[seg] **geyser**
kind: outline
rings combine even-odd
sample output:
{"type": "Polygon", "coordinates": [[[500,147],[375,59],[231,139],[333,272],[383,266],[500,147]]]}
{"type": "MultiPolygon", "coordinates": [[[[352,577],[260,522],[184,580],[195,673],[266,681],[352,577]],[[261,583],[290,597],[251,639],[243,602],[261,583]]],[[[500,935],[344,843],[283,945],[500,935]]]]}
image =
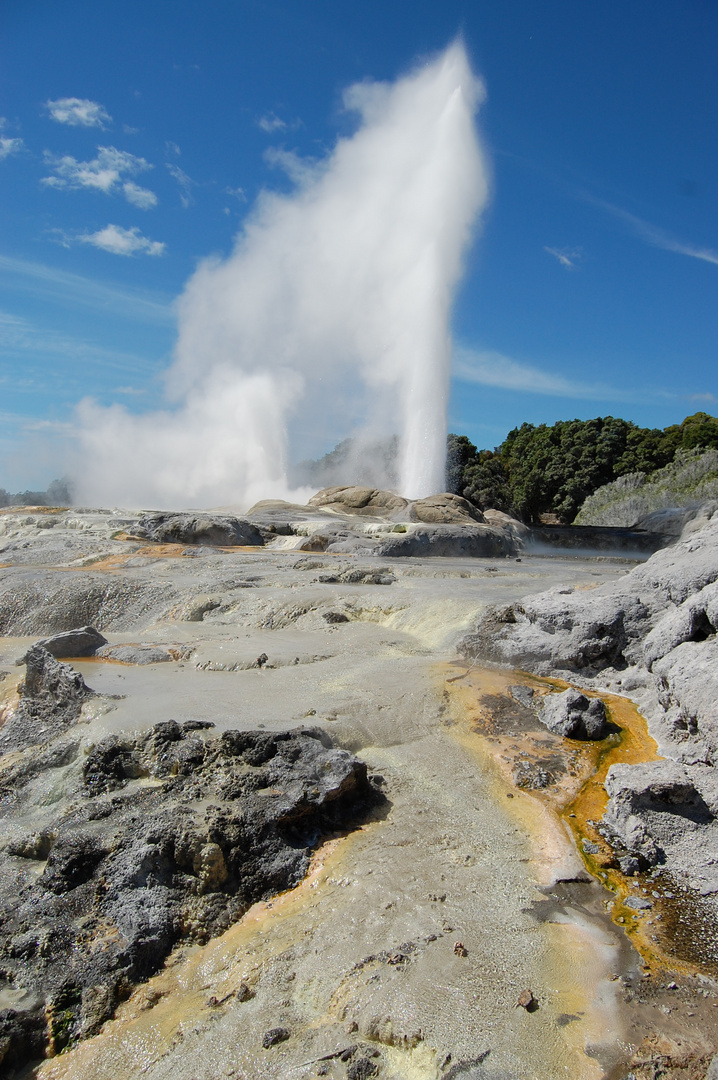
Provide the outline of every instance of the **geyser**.
{"type": "Polygon", "coordinates": [[[190,279],[179,302],[179,330],[174,360],[166,374],[167,409],[138,416],[117,405],[105,409],[89,399],[77,406],[77,431],[82,460],[77,486],[83,500],[154,506],[248,504],[262,497],[298,498],[287,481],[287,462],[351,434],[361,445],[395,433],[399,436],[399,490],[409,498],[443,491],[451,340],[449,327],[452,299],[474,222],[487,197],[487,174],[473,122],[484,88],[472,73],[462,44],[457,43],[394,83],[360,83],[347,89],[343,102],[361,118],[356,134],[338,141],[332,153],[318,163],[275,152],[295,182],[291,195],[263,192],[227,259],[207,258],[190,279]]]}

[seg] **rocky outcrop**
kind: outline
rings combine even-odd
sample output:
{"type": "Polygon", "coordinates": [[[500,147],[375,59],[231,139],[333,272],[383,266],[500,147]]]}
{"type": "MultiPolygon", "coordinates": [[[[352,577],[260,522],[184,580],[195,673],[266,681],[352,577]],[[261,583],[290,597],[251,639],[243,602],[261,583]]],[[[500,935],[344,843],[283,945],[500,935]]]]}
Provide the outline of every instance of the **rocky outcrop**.
{"type": "Polygon", "coordinates": [[[94,692],[87,687],[81,674],[68,665],[58,661],[40,645],[35,645],[28,651],[25,660],[27,666],[19,706],[0,731],[0,753],[21,750],[34,745],[46,744],[73,724],[79,716],[84,702],[94,692]]]}
{"type": "Polygon", "coordinates": [[[476,507],[465,499],[457,495],[449,493],[443,493],[413,501],[410,505],[410,520],[432,524],[485,524],[486,520],[482,512],[476,507]]]}
{"type": "MultiPolygon", "coordinates": [[[[305,875],[317,838],[330,831],[345,830],[379,800],[361,760],[335,747],[320,728],[300,728],[282,732],[226,731],[218,738],[205,733],[210,724],[166,721],[139,735],[108,736],[83,757],[65,741],[65,769],[69,766],[75,784],[56,819],[38,835],[12,835],[0,853],[0,947],[4,979],[24,991],[15,1009],[0,1013],[0,1056],[15,1067],[44,1052],[57,1053],[78,1039],[95,1034],[133,984],[155,973],[178,940],[204,941],[224,930],[257,900],[293,886],[305,875]]],[[[33,798],[34,759],[29,753],[12,767],[13,798],[19,808],[33,798]]]]}
{"type": "Polygon", "coordinates": [[[571,688],[561,693],[548,695],[545,699],[539,718],[544,725],[555,734],[582,741],[597,741],[606,737],[611,730],[607,717],[604,702],[599,698],[590,698],[576,690],[571,688]]]}
{"type": "Polygon", "coordinates": [[[521,549],[509,532],[486,525],[426,525],[414,527],[404,533],[385,534],[377,541],[374,553],[380,557],[498,557],[517,554],[521,549]]]}
{"type": "Polygon", "coordinates": [[[634,870],[656,864],[667,867],[688,886],[718,904],[718,721],[718,516],[713,515],[695,532],[691,521],[678,545],[660,551],[619,580],[588,592],[560,587],[488,613],[459,647],[463,656],[519,666],[539,674],[562,676],[595,689],[604,688],[632,696],[646,717],[663,759],[649,764],[612,766],[606,785],[610,798],[605,822],[621,853],[633,861],[634,870]]]}
{"type": "Polygon", "coordinates": [[[336,486],[323,489],[310,498],[308,505],[315,507],[328,509],[348,514],[363,516],[385,516],[390,512],[405,511],[409,501],[391,492],[373,488],[356,486],[336,486]]]}
{"type": "Polygon", "coordinates": [[[211,514],[167,513],[157,513],[143,516],[133,530],[136,536],[159,543],[199,544],[221,546],[261,546],[264,542],[261,532],[253,523],[241,518],[211,514]]]}

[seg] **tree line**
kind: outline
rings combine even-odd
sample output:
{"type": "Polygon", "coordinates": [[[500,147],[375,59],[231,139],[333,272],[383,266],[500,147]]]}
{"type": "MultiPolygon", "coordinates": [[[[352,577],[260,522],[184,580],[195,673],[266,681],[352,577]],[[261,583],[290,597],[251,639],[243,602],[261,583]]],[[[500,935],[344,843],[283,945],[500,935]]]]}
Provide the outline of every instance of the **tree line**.
{"type": "Polygon", "coordinates": [[[718,418],[698,411],[678,424],[661,429],[642,428],[631,422],[609,416],[587,420],[559,421],[552,425],[525,423],[509,432],[504,442],[493,450],[479,450],[465,435],[448,435],[447,489],[466,498],[481,509],[500,509],[528,523],[537,523],[550,514],[566,525],[572,522],[585,499],[600,487],[626,474],[640,472],[648,475],[672,462],[678,449],[718,448],[718,418]]]}

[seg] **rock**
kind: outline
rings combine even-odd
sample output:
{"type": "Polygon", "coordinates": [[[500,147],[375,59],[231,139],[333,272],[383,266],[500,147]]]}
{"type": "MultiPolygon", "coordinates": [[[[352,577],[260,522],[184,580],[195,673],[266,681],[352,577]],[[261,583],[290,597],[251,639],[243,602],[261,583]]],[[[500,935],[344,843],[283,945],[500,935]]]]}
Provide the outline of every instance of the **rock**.
{"type": "Polygon", "coordinates": [[[521,1007],[530,1012],[538,1008],[538,1003],[530,989],[525,989],[519,995],[516,1004],[517,1007],[521,1007]]]}
{"type": "Polygon", "coordinates": [[[0,731],[0,754],[47,742],[64,731],[79,718],[84,700],[94,693],[85,683],[81,674],[68,665],[57,660],[41,645],[34,645],[25,656],[26,673],[24,682],[21,686],[20,704],[0,731]]]}
{"type": "Polygon", "coordinates": [[[530,687],[523,685],[514,685],[509,687],[509,692],[512,698],[518,703],[522,705],[526,708],[532,708],[535,704],[535,699],[534,690],[530,687]]]}
{"type": "Polygon", "coordinates": [[[684,825],[710,823],[714,817],[684,768],[668,760],[662,760],[639,765],[617,764],[611,766],[606,777],[605,786],[609,799],[603,820],[609,825],[630,855],[648,865],[654,865],[665,858],[665,845],[673,840],[682,818],[684,825]]]}
{"type": "Polygon", "coordinates": [[[652,903],[643,897],[633,895],[626,898],[623,905],[634,910],[641,911],[650,910],[652,907],[652,903]]]}
{"type": "Polygon", "coordinates": [[[336,573],[323,574],[318,577],[318,582],[326,584],[386,585],[393,584],[396,579],[386,567],[369,570],[360,568],[352,568],[336,573]]]}
{"type": "Polygon", "coordinates": [[[610,730],[603,701],[598,698],[589,698],[575,689],[569,689],[561,693],[547,695],[544,701],[543,708],[538,714],[541,721],[549,730],[564,737],[585,741],[597,741],[606,737],[610,730]]]}
{"type": "Polygon", "coordinates": [[[407,500],[391,492],[367,487],[353,486],[337,486],[323,489],[309,499],[309,506],[332,509],[347,514],[363,516],[385,516],[387,513],[406,510],[408,504],[407,500]]]}
{"type": "Polygon", "coordinates": [[[99,657],[127,664],[143,665],[169,662],[174,659],[171,653],[164,647],[151,645],[118,644],[104,646],[95,653],[99,657]]]}
{"type": "Polygon", "coordinates": [[[209,514],[169,513],[157,513],[141,517],[133,531],[136,536],[160,543],[197,544],[221,546],[261,546],[265,543],[261,533],[253,523],[243,519],[230,516],[209,514]]]}
{"type": "Polygon", "coordinates": [[[486,520],[483,513],[465,499],[457,495],[449,493],[444,493],[413,501],[410,505],[409,519],[415,521],[433,524],[470,524],[475,523],[484,524],[486,520]]]}
{"type": "Polygon", "coordinates": [[[182,614],[183,621],[196,622],[202,622],[206,613],[221,607],[222,601],[220,597],[201,594],[192,598],[185,608],[182,614]]]}
{"type": "Polygon", "coordinates": [[[57,659],[86,657],[94,655],[98,649],[107,644],[107,639],[90,625],[70,630],[44,638],[35,643],[46,650],[57,659]]]}
{"type": "Polygon", "coordinates": [[[378,1065],[368,1057],[361,1056],[347,1066],[347,1080],[367,1080],[371,1077],[376,1076],[378,1072],[378,1065]]]}
{"type": "MultiPolygon", "coordinates": [[[[156,972],[180,938],[203,942],[225,930],[255,902],[296,885],[305,874],[319,838],[345,830],[380,800],[367,776],[366,766],[349,752],[334,747],[324,730],[304,727],[282,732],[228,730],[216,738],[167,720],[140,734],[110,735],[97,744],[64,779],[73,812],[58,809],[51,831],[0,851],[0,948],[6,980],[19,980],[27,991],[27,1004],[12,1013],[0,1011],[0,1048],[18,1066],[97,1032],[127,990],[156,972]],[[47,858],[41,874],[28,876],[19,892],[12,861],[19,858],[47,858]],[[86,947],[90,931],[94,947],[86,947]]],[[[65,743],[60,740],[7,777],[14,800],[33,800],[33,781],[40,771],[67,761],[65,743]]],[[[248,1000],[253,991],[239,987],[238,1000],[248,1000]]]]}
{"type": "Polygon", "coordinates": [[[262,1044],[263,1048],[267,1049],[289,1039],[291,1035],[290,1031],[286,1028],[282,1027],[278,1027],[267,1030],[263,1035],[262,1044]]]}
{"type": "Polygon", "coordinates": [[[712,1058],[705,1077],[705,1080],[718,1080],[718,1053],[712,1058]]]}
{"type": "Polygon", "coordinates": [[[406,534],[383,535],[376,541],[375,554],[379,557],[494,557],[517,554],[519,548],[514,538],[505,531],[486,525],[425,525],[412,527],[406,534]]]}
{"type": "Polygon", "coordinates": [[[347,615],[340,612],[331,611],[323,613],[323,617],[326,622],[331,625],[336,624],[340,624],[349,622],[349,619],[347,615]]]}

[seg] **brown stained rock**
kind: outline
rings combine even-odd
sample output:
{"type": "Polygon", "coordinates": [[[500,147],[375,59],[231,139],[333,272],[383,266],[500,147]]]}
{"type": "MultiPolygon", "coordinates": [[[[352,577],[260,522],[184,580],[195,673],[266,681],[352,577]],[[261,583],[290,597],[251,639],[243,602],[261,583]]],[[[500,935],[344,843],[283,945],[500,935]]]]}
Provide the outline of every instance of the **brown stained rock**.
{"type": "Polygon", "coordinates": [[[538,1003],[530,989],[524,989],[519,995],[516,1003],[516,1007],[522,1007],[528,1012],[535,1011],[538,1007],[538,1003]]]}
{"type": "Polygon", "coordinates": [[[456,941],[453,947],[454,954],[458,956],[464,958],[468,956],[468,951],[464,945],[461,941],[456,941]]]}

